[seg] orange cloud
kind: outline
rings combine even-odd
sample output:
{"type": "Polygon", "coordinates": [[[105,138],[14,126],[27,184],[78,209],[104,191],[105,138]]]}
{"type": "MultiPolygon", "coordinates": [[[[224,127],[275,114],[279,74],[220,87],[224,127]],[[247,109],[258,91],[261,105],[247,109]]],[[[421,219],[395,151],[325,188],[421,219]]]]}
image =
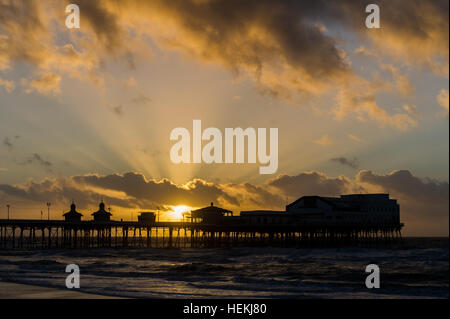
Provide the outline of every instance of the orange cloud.
{"type": "Polygon", "coordinates": [[[449,94],[448,90],[444,89],[442,89],[439,94],[438,93],[437,100],[438,104],[446,110],[445,116],[448,118],[449,116],[449,94]]]}
{"type": "Polygon", "coordinates": [[[352,134],[348,134],[348,137],[353,140],[357,142],[362,142],[362,140],[357,136],[352,134]]]}
{"type": "Polygon", "coordinates": [[[323,137],[319,139],[314,141],[314,143],[315,143],[322,146],[327,146],[332,144],[333,143],[330,138],[326,135],[324,136],[323,137]]]}
{"type": "Polygon", "coordinates": [[[21,82],[23,86],[28,87],[24,92],[29,93],[36,91],[42,94],[47,95],[55,95],[60,93],[60,86],[59,86],[61,78],[59,75],[51,73],[46,73],[42,75],[29,81],[25,79],[22,79],[21,82]]]}
{"type": "MultiPolygon", "coordinates": [[[[150,1],[124,0],[79,1],[83,21],[81,29],[73,32],[64,28],[64,2],[27,0],[0,2],[0,69],[9,69],[17,62],[25,62],[36,67],[39,74],[51,73],[60,76],[66,74],[73,78],[88,79],[99,85],[105,85],[105,64],[108,59],[122,62],[131,69],[136,69],[136,56],[149,57],[151,50],[146,39],[150,38],[163,49],[179,50],[197,60],[221,65],[235,75],[252,78],[257,90],[296,104],[295,98],[300,95],[302,103],[338,91],[336,113],[340,117],[350,112],[356,112],[358,118],[372,119],[382,124],[406,131],[418,124],[408,113],[392,114],[375,102],[375,94],[383,90],[393,93],[398,91],[406,98],[415,92],[407,76],[392,64],[384,63],[384,69],[392,74],[392,83],[380,84],[378,80],[364,81],[355,75],[350,58],[341,47],[341,40],[330,33],[330,26],[343,27],[348,33],[358,35],[364,44],[355,52],[368,53],[377,59],[387,55],[394,62],[402,61],[408,66],[418,66],[443,75],[448,67],[448,0],[422,2],[396,1],[382,4],[382,29],[368,29],[364,27],[365,14],[363,1],[346,0],[335,3],[252,0],[241,2],[222,0],[150,1]]],[[[49,91],[32,88],[47,95],[49,91]]]]}
{"type": "Polygon", "coordinates": [[[367,117],[376,121],[382,126],[388,125],[402,131],[406,131],[413,127],[417,127],[418,123],[416,119],[412,117],[407,113],[403,113],[389,114],[384,108],[380,107],[376,101],[376,93],[391,90],[391,84],[381,81],[371,83],[365,80],[355,78],[355,81],[351,84],[340,90],[337,96],[337,103],[334,112],[337,119],[342,119],[350,112],[355,113],[360,119],[364,119],[367,117]]]}

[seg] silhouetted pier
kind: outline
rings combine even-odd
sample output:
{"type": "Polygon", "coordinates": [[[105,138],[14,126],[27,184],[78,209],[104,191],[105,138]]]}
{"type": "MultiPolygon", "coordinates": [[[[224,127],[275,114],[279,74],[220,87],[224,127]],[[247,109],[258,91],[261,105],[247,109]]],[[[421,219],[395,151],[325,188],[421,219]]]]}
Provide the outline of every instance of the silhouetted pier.
{"type": "Polygon", "coordinates": [[[396,243],[401,239],[401,228],[404,224],[373,226],[343,225],[339,226],[301,225],[263,225],[241,224],[208,224],[188,222],[158,222],[148,223],[129,221],[112,221],[102,222],[88,221],[70,222],[58,220],[0,220],[0,249],[44,249],[67,248],[170,248],[217,247],[250,246],[274,246],[325,247],[345,245],[366,246],[373,246],[396,243]]]}
{"type": "Polygon", "coordinates": [[[386,194],[355,194],[336,197],[305,196],[286,206],[286,211],[242,211],[239,216],[234,216],[232,211],[212,205],[191,211],[187,221],[171,222],[156,221],[156,214],[152,212],[142,212],[136,221],[117,221],[111,220],[112,213],[106,210],[103,201],[99,204],[99,209],[92,214],[93,220],[81,220],[83,214],[76,211],[76,206],[73,201],[68,212],[63,214],[65,220],[32,220],[28,219],[0,220],[0,248],[8,249],[94,248],[110,247],[119,248],[136,248],[140,247],[155,248],[220,247],[245,246],[298,246],[313,247],[390,245],[401,241],[401,230],[403,225],[400,221],[399,205],[386,194]]]}

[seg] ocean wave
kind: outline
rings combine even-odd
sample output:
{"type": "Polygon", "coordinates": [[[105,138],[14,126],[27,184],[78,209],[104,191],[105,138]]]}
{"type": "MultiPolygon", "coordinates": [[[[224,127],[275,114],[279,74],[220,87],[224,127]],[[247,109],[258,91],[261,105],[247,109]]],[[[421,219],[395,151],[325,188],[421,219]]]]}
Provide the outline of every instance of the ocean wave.
{"type": "Polygon", "coordinates": [[[65,266],[71,262],[80,265],[82,291],[117,296],[143,298],[344,298],[448,298],[449,280],[448,246],[440,244],[435,247],[414,243],[414,247],[420,246],[425,248],[391,249],[346,248],[324,249],[264,248],[188,249],[177,250],[151,249],[46,250],[36,251],[0,251],[0,280],[54,287],[65,289],[65,266]],[[378,264],[381,270],[382,288],[370,291],[363,285],[366,277],[365,266],[370,263],[378,264]]]}

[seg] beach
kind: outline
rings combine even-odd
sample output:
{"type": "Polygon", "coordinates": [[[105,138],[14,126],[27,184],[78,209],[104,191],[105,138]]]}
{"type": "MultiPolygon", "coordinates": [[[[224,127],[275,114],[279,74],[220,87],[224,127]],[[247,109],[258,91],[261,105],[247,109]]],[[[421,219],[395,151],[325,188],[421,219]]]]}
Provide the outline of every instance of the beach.
{"type": "Polygon", "coordinates": [[[76,290],[52,288],[24,284],[20,284],[8,282],[0,281],[0,299],[117,299],[120,297],[112,297],[80,292],[76,290]]]}

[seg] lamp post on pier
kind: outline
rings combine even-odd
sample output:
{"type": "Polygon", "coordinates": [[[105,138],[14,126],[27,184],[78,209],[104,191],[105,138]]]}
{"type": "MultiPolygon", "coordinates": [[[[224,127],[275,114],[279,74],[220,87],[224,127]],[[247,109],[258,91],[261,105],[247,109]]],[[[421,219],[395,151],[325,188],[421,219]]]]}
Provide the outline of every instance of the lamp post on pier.
{"type": "Polygon", "coordinates": [[[48,202],[46,204],[48,208],[48,220],[50,220],[50,208],[51,204],[52,203],[48,202]]]}

